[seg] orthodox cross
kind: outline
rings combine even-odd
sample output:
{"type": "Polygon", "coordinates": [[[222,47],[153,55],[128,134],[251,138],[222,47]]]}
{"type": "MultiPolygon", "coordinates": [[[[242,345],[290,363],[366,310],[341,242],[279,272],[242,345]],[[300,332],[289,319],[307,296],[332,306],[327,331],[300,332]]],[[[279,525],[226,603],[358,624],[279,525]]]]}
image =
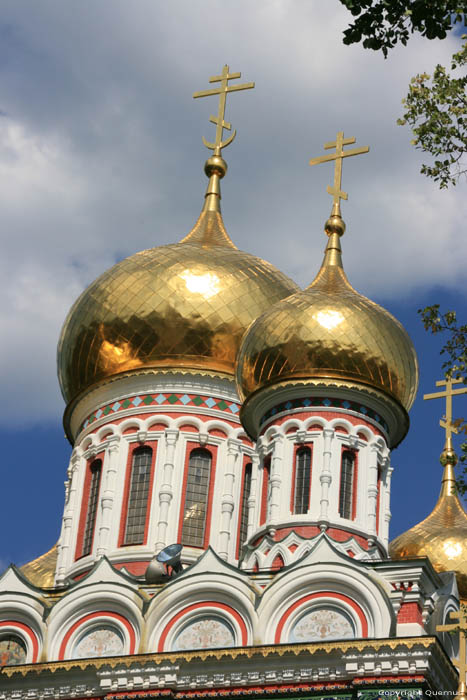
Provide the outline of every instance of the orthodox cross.
{"type": "Polygon", "coordinates": [[[232,85],[228,85],[228,81],[241,78],[241,73],[229,73],[229,65],[224,65],[221,75],[208,78],[210,83],[221,82],[220,86],[214,89],[197,92],[193,94],[193,98],[205,97],[215,95],[219,95],[218,115],[215,117],[211,115],[209,121],[216,125],[216,135],[214,143],[210,143],[203,136],[203,142],[206,147],[214,151],[216,155],[219,155],[221,149],[229,145],[234,139],[236,135],[236,130],[224,141],[222,141],[223,133],[223,129],[231,130],[231,124],[224,120],[227,93],[235,91],[250,89],[256,87],[254,82],[232,85]]]}
{"type": "Polygon", "coordinates": [[[334,181],[334,187],[328,185],[327,192],[333,196],[333,208],[339,211],[340,199],[348,200],[348,193],[341,191],[342,169],[342,162],[343,158],[369,152],[369,146],[344,151],[343,147],[347,145],[355,143],[356,139],[354,137],[344,138],[344,132],[337,132],[336,141],[325,143],[324,150],[334,148],[336,149],[334,153],[311,159],[308,164],[311,166],[328,161],[335,160],[334,181]]]}
{"type": "Polygon", "coordinates": [[[460,622],[456,623],[440,625],[436,627],[436,632],[444,632],[459,631],[459,659],[452,659],[453,664],[456,666],[459,672],[459,678],[458,693],[456,697],[465,698],[466,687],[465,683],[467,670],[466,649],[467,617],[464,611],[460,609],[460,611],[450,613],[451,618],[460,622]]]}
{"type": "Polygon", "coordinates": [[[440,387],[444,386],[446,387],[445,391],[430,394],[426,394],[422,397],[426,400],[446,397],[446,413],[440,421],[440,426],[445,428],[446,436],[446,440],[450,440],[453,433],[457,434],[458,430],[452,423],[452,397],[455,395],[463,394],[467,393],[467,385],[459,389],[453,389],[451,385],[462,383],[464,379],[455,379],[449,378],[449,379],[436,382],[436,386],[440,387]]]}

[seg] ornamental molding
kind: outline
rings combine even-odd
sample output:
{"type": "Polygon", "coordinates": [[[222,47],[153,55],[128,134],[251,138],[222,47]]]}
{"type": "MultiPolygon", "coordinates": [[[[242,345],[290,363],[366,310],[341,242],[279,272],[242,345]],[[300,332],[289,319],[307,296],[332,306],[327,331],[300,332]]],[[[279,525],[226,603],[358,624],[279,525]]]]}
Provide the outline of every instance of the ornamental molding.
{"type": "Polygon", "coordinates": [[[213,393],[228,401],[240,402],[233,379],[227,376],[210,372],[196,371],[188,371],[154,370],[147,369],[143,371],[136,371],[113,377],[90,388],[82,395],[71,401],[65,410],[64,423],[67,436],[72,444],[80,432],[80,427],[88,415],[97,407],[103,407],[107,404],[128,399],[138,394],[166,392],[187,392],[205,394],[213,393]]]}
{"type": "MultiPolygon", "coordinates": [[[[66,698],[142,689],[163,688],[178,691],[199,689],[243,688],[248,694],[248,687],[266,686],[286,683],[295,684],[306,682],[336,682],[340,688],[351,689],[367,683],[377,684],[398,683],[401,675],[406,683],[416,678],[420,683],[424,681],[455,691],[458,677],[435,637],[402,639],[354,640],[343,643],[335,642],[196,651],[175,654],[169,653],[76,660],[43,664],[31,664],[19,667],[4,667],[0,673],[3,700],[33,700],[50,697],[66,698]]],[[[294,692],[293,685],[286,690],[294,692]]]]}
{"type": "MultiPolygon", "coordinates": [[[[368,385],[336,379],[304,379],[279,382],[267,387],[262,387],[249,395],[242,406],[241,415],[242,421],[249,435],[253,436],[265,427],[261,423],[261,418],[277,404],[292,400],[290,396],[298,398],[305,398],[311,393],[316,396],[340,399],[358,403],[362,401],[384,419],[387,425],[386,431],[382,424],[367,417],[365,418],[382,432],[386,440],[390,442],[392,447],[396,447],[404,437],[408,430],[409,424],[408,414],[398,401],[389,395],[368,385]]],[[[273,421],[278,417],[275,415],[269,420],[273,421]]]]}

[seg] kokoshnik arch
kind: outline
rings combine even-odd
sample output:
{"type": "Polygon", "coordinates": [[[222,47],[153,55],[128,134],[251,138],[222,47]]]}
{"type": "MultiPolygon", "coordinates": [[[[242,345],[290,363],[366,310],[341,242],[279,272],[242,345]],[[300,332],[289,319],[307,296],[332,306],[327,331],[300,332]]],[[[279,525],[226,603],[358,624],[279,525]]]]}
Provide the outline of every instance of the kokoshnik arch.
{"type": "MultiPolygon", "coordinates": [[[[415,547],[409,552],[396,542],[389,557],[391,450],[405,437],[418,381],[417,357],[407,332],[391,314],[353,289],[343,269],[341,241],[345,228],[341,213],[343,158],[368,152],[368,146],[345,150],[356,140],[341,133],[324,147],[333,153],[312,159],[311,164],[334,161],[333,206],[325,227],[327,242],[323,262],[314,280],[304,291],[268,262],[237,249],[225,229],[220,207],[220,181],[228,170],[221,152],[236,136],[225,116],[227,94],[255,87],[226,67],[209,81],[217,86],[193,97],[219,96],[215,139],[204,144],[213,152],[204,165],[208,183],[203,209],[191,232],[176,243],[141,251],[110,268],[81,294],[66,318],[58,345],[58,375],[66,405],[64,425],[73,450],[68,468],[62,530],[56,547],[21,569],[11,566],[0,579],[0,698],[135,698],[163,695],[180,698],[247,694],[326,698],[377,698],[382,690],[403,689],[406,697],[417,697],[426,689],[454,690],[458,685],[455,636],[436,636],[436,627],[450,624],[466,591],[465,551],[466,517],[453,488],[452,470],[445,473],[440,501],[445,520],[435,519],[430,532],[445,544],[450,514],[455,513],[457,529],[451,559],[438,560],[418,535],[407,538],[415,547]],[[165,566],[153,556],[174,542],[181,545],[181,572],[165,566]]],[[[442,457],[447,466],[454,464],[452,445],[447,443],[442,457]]]]}

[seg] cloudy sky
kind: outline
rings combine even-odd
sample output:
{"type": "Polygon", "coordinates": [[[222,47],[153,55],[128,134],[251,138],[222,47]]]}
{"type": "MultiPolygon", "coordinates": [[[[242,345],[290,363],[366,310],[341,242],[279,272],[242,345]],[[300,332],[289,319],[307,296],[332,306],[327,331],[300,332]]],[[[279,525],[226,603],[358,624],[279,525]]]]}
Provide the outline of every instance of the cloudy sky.
{"type": "MultiPolygon", "coordinates": [[[[332,164],[309,168],[309,158],[323,154],[322,146],[340,130],[371,149],[369,154],[344,161],[343,189],[350,194],[342,209],[348,230],[343,240],[345,267],[354,287],[388,307],[405,323],[417,344],[422,370],[422,395],[441,377],[437,343],[423,333],[415,309],[439,301],[466,313],[465,269],[467,256],[465,183],[445,192],[419,174],[422,157],[410,146],[410,131],[396,125],[411,75],[448,61],[459,44],[458,36],[434,43],[416,37],[385,59],[376,53],[342,45],[342,32],[352,18],[337,0],[197,0],[136,0],[86,0],[64,3],[57,0],[3,0],[0,27],[0,228],[2,238],[1,273],[4,300],[0,307],[0,437],[3,449],[4,486],[0,495],[0,563],[23,562],[52,545],[57,538],[63,501],[63,483],[69,450],[60,427],[63,405],[56,378],[55,357],[57,337],[68,309],[82,289],[115,261],[144,248],[176,241],[189,231],[200,211],[206,182],[202,167],[207,154],[200,138],[214,136],[208,115],[217,112],[215,99],[192,100],[192,92],[209,88],[208,79],[227,63],[247,81],[256,81],[256,89],[230,96],[227,117],[238,131],[236,142],[224,153],[230,169],[223,183],[223,215],[228,229],[237,246],[267,259],[305,286],[319,267],[325,240],[322,227],[331,207],[325,187],[332,182],[332,164]]],[[[423,403],[420,396],[413,413],[413,430],[394,456],[397,473],[393,503],[394,535],[425,515],[435,501],[440,477],[436,462],[443,438],[436,426],[443,406],[423,403]],[[407,481],[416,486],[408,496],[407,481]]],[[[467,414],[467,400],[460,399],[458,415],[467,414]]]]}

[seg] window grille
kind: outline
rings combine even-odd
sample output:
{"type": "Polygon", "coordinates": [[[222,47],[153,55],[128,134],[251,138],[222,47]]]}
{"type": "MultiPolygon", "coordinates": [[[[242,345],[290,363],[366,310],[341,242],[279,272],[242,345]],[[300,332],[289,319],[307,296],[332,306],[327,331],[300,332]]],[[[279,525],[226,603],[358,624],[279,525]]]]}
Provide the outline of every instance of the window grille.
{"type": "Polygon", "coordinates": [[[137,544],[142,544],[144,539],[148,501],[151,467],[153,451],[148,447],[143,447],[133,451],[130,488],[128,503],[127,516],[124,540],[124,545],[137,544]]]}
{"type": "Polygon", "coordinates": [[[87,510],[82,551],[82,556],[85,556],[91,553],[92,546],[97,512],[98,500],[102,466],[102,460],[96,460],[90,465],[91,479],[87,510]]]}
{"type": "Polygon", "coordinates": [[[302,447],[297,450],[296,455],[295,483],[294,500],[294,514],[305,514],[308,512],[310,497],[311,471],[311,449],[308,447],[302,447]]]}
{"type": "Polygon", "coordinates": [[[354,477],[355,455],[349,451],[344,451],[342,454],[341,469],[340,491],[339,498],[339,512],[340,516],[347,519],[351,519],[353,514],[353,497],[354,477]]]}
{"type": "Polygon", "coordinates": [[[204,449],[195,449],[190,453],[185,500],[183,524],[181,542],[184,545],[202,547],[204,543],[209,488],[210,482],[211,463],[212,459],[209,451],[204,449]]]}
{"type": "Polygon", "coordinates": [[[243,488],[240,517],[240,531],[239,535],[240,549],[240,557],[243,552],[243,545],[247,537],[248,525],[248,500],[250,496],[251,490],[252,463],[249,463],[245,466],[243,482],[243,488]]]}

